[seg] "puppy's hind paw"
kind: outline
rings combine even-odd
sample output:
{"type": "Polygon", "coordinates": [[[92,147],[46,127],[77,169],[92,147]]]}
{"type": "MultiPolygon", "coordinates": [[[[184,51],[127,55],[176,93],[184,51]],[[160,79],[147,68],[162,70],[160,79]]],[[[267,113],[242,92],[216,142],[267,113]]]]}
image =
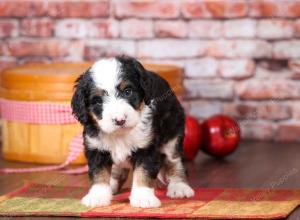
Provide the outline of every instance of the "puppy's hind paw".
{"type": "Polygon", "coordinates": [[[175,183],[169,183],[167,191],[167,196],[171,198],[182,198],[186,197],[187,198],[194,196],[194,190],[187,184],[183,182],[179,182],[175,183]]]}

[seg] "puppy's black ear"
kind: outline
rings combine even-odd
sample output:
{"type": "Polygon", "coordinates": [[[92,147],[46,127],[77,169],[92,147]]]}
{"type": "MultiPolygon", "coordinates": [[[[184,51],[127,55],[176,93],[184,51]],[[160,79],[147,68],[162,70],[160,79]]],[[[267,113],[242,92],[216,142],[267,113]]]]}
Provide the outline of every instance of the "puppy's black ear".
{"type": "Polygon", "coordinates": [[[73,112],[73,113],[78,120],[81,124],[86,124],[88,120],[88,114],[87,110],[88,106],[88,99],[91,87],[91,80],[89,72],[89,70],[88,70],[80,76],[76,81],[76,84],[74,88],[75,90],[72,98],[71,105],[73,112]]]}
{"type": "Polygon", "coordinates": [[[135,68],[139,74],[139,81],[140,85],[143,90],[144,94],[144,101],[146,105],[149,105],[152,99],[154,94],[153,83],[154,79],[153,78],[153,74],[144,68],[141,63],[136,60],[135,59],[134,66],[135,64],[135,68]]]}

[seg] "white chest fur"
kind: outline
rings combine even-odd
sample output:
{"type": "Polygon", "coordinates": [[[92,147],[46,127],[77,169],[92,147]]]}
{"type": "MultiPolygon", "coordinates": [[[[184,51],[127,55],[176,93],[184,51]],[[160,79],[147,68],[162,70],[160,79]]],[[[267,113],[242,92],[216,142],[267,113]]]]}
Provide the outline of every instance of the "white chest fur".
{"type": "Polygon", "coordinates": [[[152,137],[152,123],[151,110],[147,105],[141,113],[140,121],[137,126],[132,129],[128,131],[116,134],[102,134],[97,137],[92,137],[86,136],[87,143],[90,149],[94,149],[105,150],[110,152],[114,163],[121,166],[127,161],[128,157],[130,157],[132,152],[139,148],[143,148],[147,147],[152,137]]]}

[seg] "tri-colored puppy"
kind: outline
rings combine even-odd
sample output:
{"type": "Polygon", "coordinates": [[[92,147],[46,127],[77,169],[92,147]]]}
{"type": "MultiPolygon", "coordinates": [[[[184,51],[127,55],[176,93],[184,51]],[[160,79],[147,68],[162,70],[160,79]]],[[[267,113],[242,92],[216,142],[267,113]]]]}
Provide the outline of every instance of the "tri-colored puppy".
{"type": "Polygon", "coordinates": [[[190,197],[194,195],[194,191],[187,183],[185,171],[182,161],[182,154],[185,118],[183,109],[167,82],[155,73],[148,71],[136,60],[129,57],[122,56],[114,58],[100,60],[78,78],[72,102],[73,113],[84,127],[84,139],[85,153],[89,168],[89,175],[92,181],[92,185],[87,195],[83,197],[82,203],[90,207],[110,205],[113,194],[118,192],[127,177],[129,168],[133,167],[133,180],[130,198],[130,204],[135,207],[159,207],[161,203],[154,193],[153,181],[157,178],[159,171],[163,169],[168,183],[167,196],[174,198],[190,197]]]}

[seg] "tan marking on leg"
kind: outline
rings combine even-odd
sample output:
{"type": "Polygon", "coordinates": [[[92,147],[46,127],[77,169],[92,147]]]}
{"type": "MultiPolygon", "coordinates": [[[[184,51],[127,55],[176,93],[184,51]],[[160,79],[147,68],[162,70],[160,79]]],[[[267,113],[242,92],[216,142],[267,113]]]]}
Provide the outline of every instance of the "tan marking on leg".
{"type": "Polygon", "coordinates": [[[99,170],[93,172],[92,181],[92,185],[87,194],[82,198],[81,203],[89,207],[104,206],[111,204],[112,197],[112,193],[111,188],[109,184],[111,170],[111,166],[106,166],[108,167],[103,167],[99,170]]]}
{"type": "Polygon", "coordinates": [[[167,181],[170,181],[187,182],[186,177],[185,170],[180,157],[179,157],[175,160],[173,160],[171,161],[166,158],[165,163],[165,169],[167,181]]]}
{"type": "Polygon", "coordinates": [[[175,139],[169,141],[163,148],[162,151],[166,156],[164,163],[164,167],[166,175],[167,181],[171,181],[171,180],[183,182],[187,182],[186,177],[184,166],[182,162],[180,153],[176,150],[177,138],[173,138],[175,139]]]}
{"type": "Polygon", "coordinates": [[[139,187],[153,187],[154,185],[154,180],[149,177],[145,170],[142,166],[138,166],[140,167],[136,167],[133,172],[133,182],[134,186],[139,187]]]}
{"type": "Polygon", "coordinates": [[[116,166],[113,166],[112,168],[111,177],[111,181],[110,181],[113,192],[115,193],[119,192],[123,185],[127,179],[129,173],[129,169],[124,168],[120,168],[116,166]]]}
{"type": "Polygon", "coordinates": [[[93,184],[98,184],[100,183],[109,184],[111,173],[111,166],[107,166],[109,167],[104,167],[96,173],[95,172],[92,180],[93,184]]]}
{"type": "Polygon", "coordinates": [[[164,163],[164,166],[166,174],[166,178],[168,182],[167,192],[167,196],[171,198],[182,198],[186,197],[188,198],[194,195],[194,191],[193,190],[188,184],[185,172],[184,166],[179,153],[177,152],[176,147],[177,141],[176,139],[167,143],[164,149],[164,154],[165,152],[166,156],[164,163]]]}
{"type": "Polygon", "coordinates": [[[134,168],[133,177],[133,183],[130,198],[130,204],[134,207],[148,208],[159,207],[161,204],[160,200],[155,196],[155,193],[153,185],[153,181],[148,175],[141,165],[138,167],[134,168]]]}

